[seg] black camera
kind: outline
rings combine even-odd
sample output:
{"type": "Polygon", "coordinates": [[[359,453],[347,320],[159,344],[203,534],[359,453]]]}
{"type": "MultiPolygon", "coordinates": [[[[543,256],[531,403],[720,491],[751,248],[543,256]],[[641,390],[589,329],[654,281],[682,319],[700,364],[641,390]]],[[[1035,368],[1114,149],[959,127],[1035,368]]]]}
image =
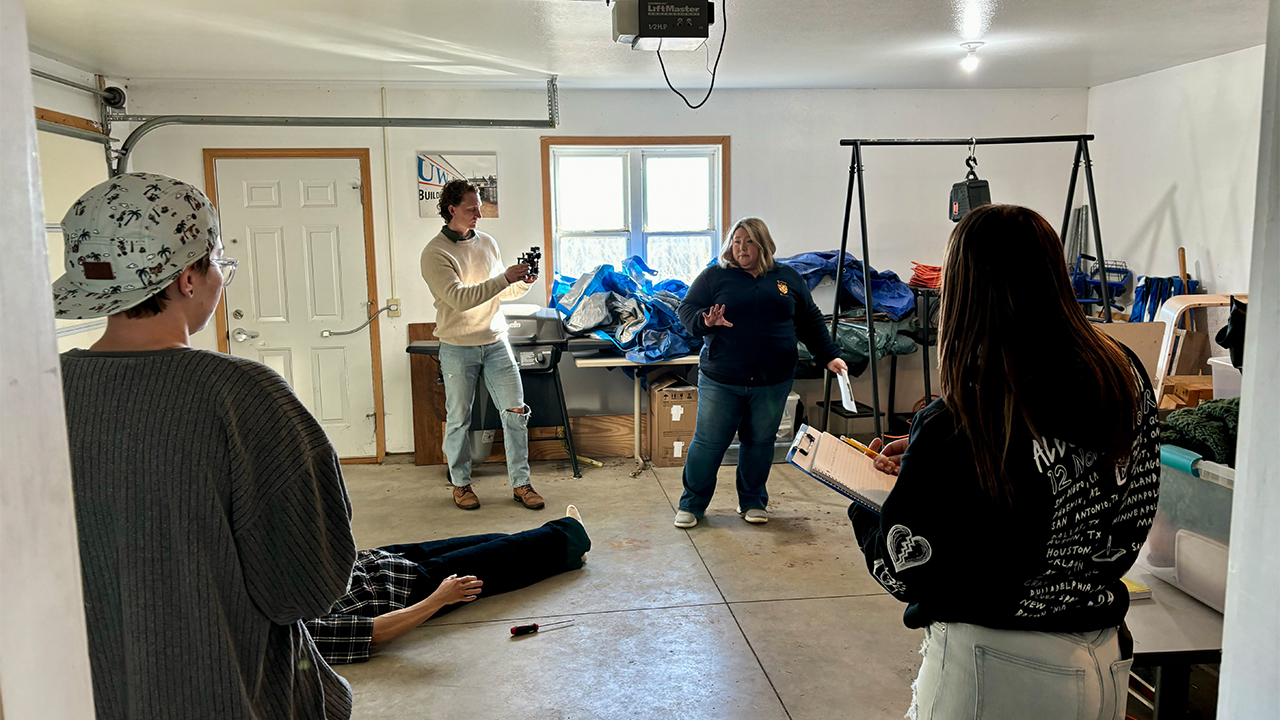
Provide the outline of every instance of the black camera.
{"type": "Polygon", "coordinates": [[[534,277],[540,275],[539,266],[539,262],[542,256],[542,250],[538,247],[532,247],[529,251],[520,255],[518,259],[518,264],[525,264],[530,267],[529,276],[534,277]]]}

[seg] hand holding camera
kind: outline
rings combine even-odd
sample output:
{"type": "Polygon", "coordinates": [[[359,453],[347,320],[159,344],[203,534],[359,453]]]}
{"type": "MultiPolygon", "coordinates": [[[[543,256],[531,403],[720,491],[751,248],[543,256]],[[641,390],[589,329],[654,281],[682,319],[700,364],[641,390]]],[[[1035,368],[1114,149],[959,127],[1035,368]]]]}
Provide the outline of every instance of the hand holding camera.
{"type": "Polygon", "coordinates": [[[536,280],[540,273],[539,266],[539,262],[542,256],[541,248],[533,247],[529,251],[520,255],[517,261],[517,265],[508,270],[508,278],[513,282],[520,280],[527,283],[531,283],[536,280]],[[511,271],[518,268],[522,270],[521,276],[515,279],[511,279],[511,271]]]}

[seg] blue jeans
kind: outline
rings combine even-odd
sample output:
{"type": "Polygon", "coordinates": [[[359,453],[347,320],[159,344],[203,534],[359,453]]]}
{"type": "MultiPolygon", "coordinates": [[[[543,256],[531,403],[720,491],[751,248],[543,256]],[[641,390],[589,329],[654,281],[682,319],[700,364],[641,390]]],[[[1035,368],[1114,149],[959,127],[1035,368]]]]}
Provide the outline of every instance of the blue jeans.
{"type": "Polygon", "coordinates": [[[698,383],[699,395],[695,433],[689,447],[683,474],[684,490],[678,507],[699,517],[703,516],[715,491],[718,470],[736,431],[740,444],[737,471],[737,492],[741,511],[766,508],[768,501],[766,483],[771,469],[777,432],[792,385],[792,380],[769,386],[736,386],[719,383],[700,372],[698,383]]]}
{"type": "Polygon", "coordinates": [[[457,346],[441,342],[439,356],[446,394],[446,424],[443,447],[448,463],[451,482],[460,488],[471,483],[470,424],[477,380],[483,369],[483,379],[495,406],[499,410],[503,428],[503,443],[510,483],[513,488],[529,485],[528,440],[529,409],[524,403],[523,390],[518,366],[508,340],[504,338],[497,342],[482,346],[457,346]]]}

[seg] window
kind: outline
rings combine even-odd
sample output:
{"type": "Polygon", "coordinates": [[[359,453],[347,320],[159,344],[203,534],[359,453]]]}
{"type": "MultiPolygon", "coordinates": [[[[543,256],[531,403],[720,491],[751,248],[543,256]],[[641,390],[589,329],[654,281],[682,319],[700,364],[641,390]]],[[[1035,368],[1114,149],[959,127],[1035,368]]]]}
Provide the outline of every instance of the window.
{"type": "Polygon", "coordinates": [[[654,139],[657,144],[607,145],[608,138],[544,138],[544,160],[549,189],[546,205],[549,249],[555,272],[574,278],[607,263],[620,270],[626,257],[638,254],[658,273],[657,279],[676,278],[690,283],[717,254],[724,227],[722,177],[727,159],[727,138],[696,138],[685,144],[679,139],[654,139]]]}

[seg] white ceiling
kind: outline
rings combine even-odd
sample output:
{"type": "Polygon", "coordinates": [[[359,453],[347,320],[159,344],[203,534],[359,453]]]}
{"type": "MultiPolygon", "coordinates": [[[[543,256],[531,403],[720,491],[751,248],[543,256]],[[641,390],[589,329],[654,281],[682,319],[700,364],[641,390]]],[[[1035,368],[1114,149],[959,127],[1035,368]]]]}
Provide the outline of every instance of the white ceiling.
{"type": "MultiPolygon", "coordinates": [[[[32,50],[88,71],[135,80],[185,79],[520,84],[558,74],[562,87],[663,88],[657,57],[612,43],[611,10],[600,0],[30,0],[26,2],[32,50]]],[[[971,76],[959,69],[961,28],[952,0],[728,0],[728,33],[716,87],[885,88],[971,88],[1090,87],[1264,43],[1267,0],[978,0],[994,9],[982,37],[981,68],[971,76]]],[[[709,51],[663,54],[673,81],[700,98],[724,23],[718,2],[709,51]]]]}

